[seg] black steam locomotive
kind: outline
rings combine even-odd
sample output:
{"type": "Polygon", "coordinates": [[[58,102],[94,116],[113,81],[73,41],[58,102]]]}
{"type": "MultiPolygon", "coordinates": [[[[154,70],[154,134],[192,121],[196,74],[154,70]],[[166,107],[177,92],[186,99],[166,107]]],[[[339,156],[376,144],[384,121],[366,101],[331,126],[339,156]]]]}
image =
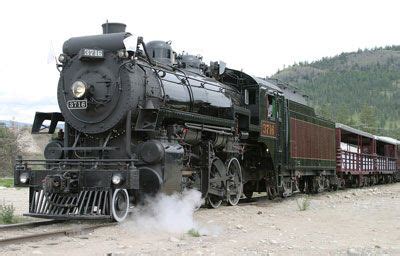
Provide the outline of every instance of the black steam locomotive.
{"type": "Polygon", "coordinates": [[[266,191],[271,199],[277,195],[288,196],[298,191],[315,192],[341,185],[336,172],[335,124],[316,116],[313,109],[307,106],[303,95],[292,88],[288,88],[272,81],[251,76],[241,71],[227,68],[223,62],[213,62],[209,65],[204,64],[201,57],[175,53],[168,42],[154,41],[145,44],[141,37],[135,38],[125,31],[125,24],[107,22],[103,27],[103,34],[72,38],[65,42],[58,66],[60,73],[57,95],[61,113],[46,113],[36,112],[32,133],[54,133],[59,122],[65,122],[63,129],[45,148],[45,161],[18,159],[15,169],[15,186],[29,186],[29,216],[64,219],[82,219],[111,218],[117,221],[125,219],[131,207],[138,203],[143,196],[160,192],[169,193],[186,189],[200,190],[208,206],[215,208],[226,202],[231,205],[236,205],[243,194],[250,198],[255,191],[266,191]]]}

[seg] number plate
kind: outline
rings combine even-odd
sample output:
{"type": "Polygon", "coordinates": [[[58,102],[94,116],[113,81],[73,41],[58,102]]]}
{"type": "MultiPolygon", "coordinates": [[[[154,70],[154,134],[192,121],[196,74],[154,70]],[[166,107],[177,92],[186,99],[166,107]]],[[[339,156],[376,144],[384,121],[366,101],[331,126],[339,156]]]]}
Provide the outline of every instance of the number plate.
{"type": "Polygon", "coordinates": [[[104,57],[104,50],[100,49],[92,49],[84,48],[80,50],[79,57],[81,59],[103,59],[104,57]]]}
{"type": "Polygon", "coordinates": [[[86,109],[87,107],[87,101],[86,99],[84,100],[71,100],[67,102],[67,108],[70,109],[86,109]]]}
{"type": "Polygon", "coordinates": [[[261,136],[272,137],[276,137],[276,129],[275,124],[271,122],[264,121],[262,122],[261,131],[261,136]]]}

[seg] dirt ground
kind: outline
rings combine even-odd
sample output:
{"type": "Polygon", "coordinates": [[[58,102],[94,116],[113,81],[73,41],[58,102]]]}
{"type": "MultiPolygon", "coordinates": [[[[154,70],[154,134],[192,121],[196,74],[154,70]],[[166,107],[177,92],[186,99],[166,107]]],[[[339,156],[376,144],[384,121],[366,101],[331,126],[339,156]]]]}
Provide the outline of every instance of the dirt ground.
{"type": "MultiPolygon", "coordinates": [[[[165,231],[138,228],[132,220],[114,227],[103,228],[85,235],[55,238],[21,245],[11,245],[0,249],[0,255],[400,255],[400,183],[389,185],[319,194],[309,197],[310,207],[304,211],[299,210],[297,201],[302,202],[303,194],[288,199],[272,201],[262,198],[233,207],[222,207],[216,210],[200,209],[194,213],[194,220],[200,233],[207,234],[197,237],[184,233],[172,233],[165,231]]],[[[27,189],[0,189],[0,201],[13,202],[19,214],[27,210],[27,189]]]]}

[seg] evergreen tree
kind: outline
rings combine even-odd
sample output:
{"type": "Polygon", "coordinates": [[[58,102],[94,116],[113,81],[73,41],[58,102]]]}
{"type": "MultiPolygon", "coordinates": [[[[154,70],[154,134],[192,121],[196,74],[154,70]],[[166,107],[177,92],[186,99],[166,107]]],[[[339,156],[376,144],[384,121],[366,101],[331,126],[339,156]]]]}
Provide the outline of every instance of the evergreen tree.
{"type": "MultiPolygon", "coordinates": [[[[361,50],[351,53],[343,53],[330,59],[325,57],[318,61],[310,63],[303,62],[300,66],[290,66],[274,75],[274,77],[289,83],[304,91],[312,100],[311,106],[315,108],[317,113],[329,119],[349,125],[357,125],[362,130],[364,126],[369,131],[374,131],[378,126],[382,128],[388,127],[391,122],[399,123],[400,117],[400,46],[389,46],[384,48],[380,47],[372,50],[361,50]]],[[[397,129],[379,129],[382,135],[389,136],[400,139],[397,129]]]]}

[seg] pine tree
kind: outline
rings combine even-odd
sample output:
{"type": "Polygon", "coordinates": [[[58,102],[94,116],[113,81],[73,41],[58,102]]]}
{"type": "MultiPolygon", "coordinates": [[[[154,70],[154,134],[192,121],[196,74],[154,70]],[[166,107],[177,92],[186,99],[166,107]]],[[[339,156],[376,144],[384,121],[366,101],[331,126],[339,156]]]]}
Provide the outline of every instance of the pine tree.
{"type": "Polygon", "coordinates": [[[377,119],[375,108],[372,107],[368,105],[364,105],[360,113],[360,122],[362,129],[366,131],[374,134],[376,133],[377,119]]]}

